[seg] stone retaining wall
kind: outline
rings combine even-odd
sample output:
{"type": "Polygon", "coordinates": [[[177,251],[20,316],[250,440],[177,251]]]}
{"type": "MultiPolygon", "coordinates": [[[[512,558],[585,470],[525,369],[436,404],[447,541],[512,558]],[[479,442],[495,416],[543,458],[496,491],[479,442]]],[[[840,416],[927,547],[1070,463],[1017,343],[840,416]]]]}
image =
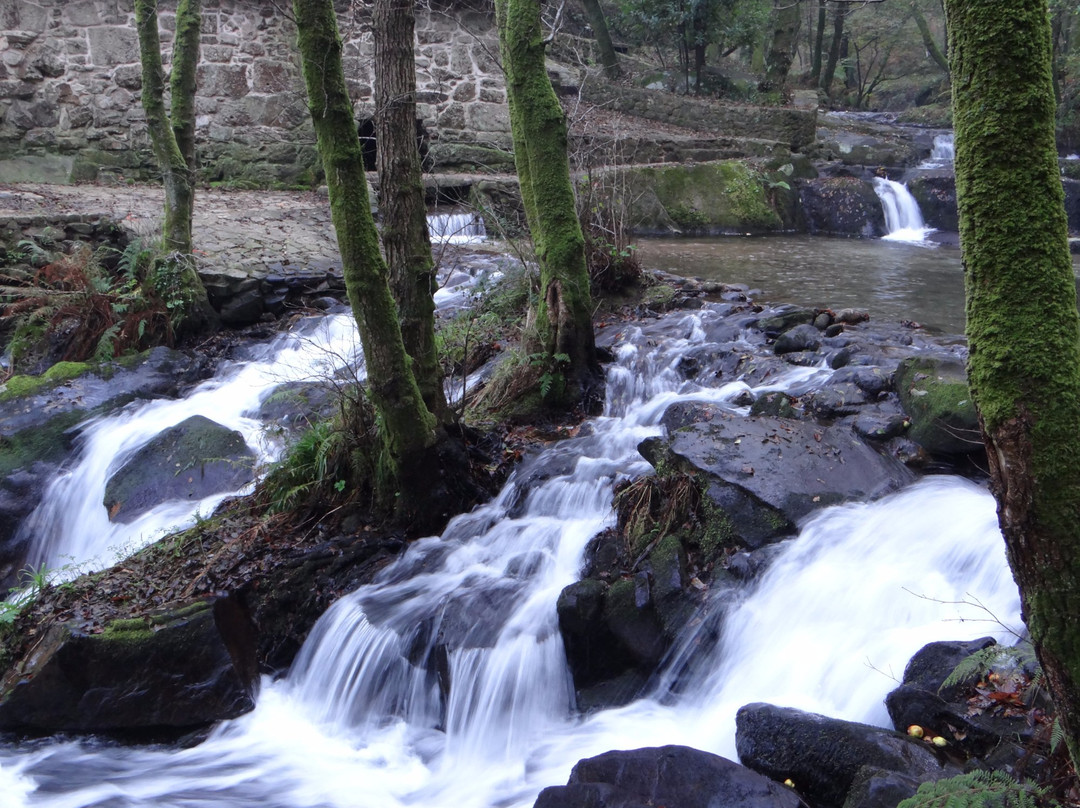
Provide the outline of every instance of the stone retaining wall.
{"type": "MultiPolygon", "coordinates": [[[[132,0],[4,0],[0,12],[0,181],[45,181],[147,179],[155,173],[140,100],[141,76],[132,0]]],[[[311,185],[317,160],[306,110],[293,24],[268,0],[205,0],[197,114],[200,162],[206,179],[253,185],[311,185]]],[[[464,143],[509,150],[509,123],[492,16],[488,11],[457,7],[446,11],[434,6],[418,11],[417,58],[419,113],[434,153],[451,151],[448,144],[464,143]]],[[[364,6],[343,2],[339,18],[345,42],[345,70],[360,121],[371,116],[373,42],[364,6]]],[[[162,0],[160,15],[164,50],[171,48],[175,1],[162,0]]]]}

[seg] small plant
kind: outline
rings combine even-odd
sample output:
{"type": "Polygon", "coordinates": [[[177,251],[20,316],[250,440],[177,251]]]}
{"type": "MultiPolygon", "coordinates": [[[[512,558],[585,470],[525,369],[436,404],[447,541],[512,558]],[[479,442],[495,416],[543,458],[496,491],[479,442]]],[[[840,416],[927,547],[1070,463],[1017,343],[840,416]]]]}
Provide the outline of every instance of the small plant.
{"type": "Polygon", "coordinates": [[[915,795],[899,803],[898,808],[1048,808],[1059,804],[1047,796],[1047,791],[1029,780],[1017,781],[1002,771],[976,771],[959,776],[922,784],[915,795]]]}

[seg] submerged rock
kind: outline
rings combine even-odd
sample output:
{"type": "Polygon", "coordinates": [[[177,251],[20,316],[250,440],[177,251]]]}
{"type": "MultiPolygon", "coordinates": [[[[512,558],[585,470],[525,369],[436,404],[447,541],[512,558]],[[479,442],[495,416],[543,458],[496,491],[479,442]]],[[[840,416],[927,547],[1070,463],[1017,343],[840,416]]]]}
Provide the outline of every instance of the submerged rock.
{"type": "Polygon", "coordinates": [[[795,792],[738,764],[716,755],[683,746],[667,746],[626,751],[614,751],[580,761],[574,766],[567,785],[545,788],[538,797],[534,808],[645,808],[649,806],[668,806],[682,808],[797,808],[801,803],[795,792]]]}
{"type": "Polygon", "coordinates": [[[236,490],[254,479],[254,453],[247,445],[241,433],[218,424],[203,416],[197,415],[165,430],[144,446],[111,477],[106,485],[104,504],[112,521],[128,523],[157,505],[170,500],[199,500],[216,493],[236,490]]]}
{"type": "Polygon", "coordinates": [[[253,708],[258,676],[253,628],[245,610],[228,597],[208,597],[151,617],[113,621],[101,634],[88,634],[69,624],[56,624],[40,640],[32,653],[0,683],[4,698],[0,705],[0,729],[24,732],[112,732],[158,730],[182,730],[241,715],[253,708]]]}

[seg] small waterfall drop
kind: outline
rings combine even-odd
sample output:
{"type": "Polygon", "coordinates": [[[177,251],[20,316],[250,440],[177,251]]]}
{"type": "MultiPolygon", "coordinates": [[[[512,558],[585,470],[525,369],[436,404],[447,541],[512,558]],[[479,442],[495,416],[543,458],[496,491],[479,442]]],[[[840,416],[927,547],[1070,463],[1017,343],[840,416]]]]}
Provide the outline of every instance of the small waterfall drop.
{"type": "Polygon", "coordinates": [[[933,232],[933,228],[926,228],[918,204],[905,185],[882,177],[875,177],[873,181],[875,191],[880,199],[885,214],[887,234],[883,239],[908,242],[923,242],[928,233],[933,232]]]}
{"type": "Polygon", "coordinates": [[[475,213],[455,213],[451,214],[431,214],[427,218],[430,237],[433,243],[454,244],[472,244],[484,241],[487,237],[484,221],[481,216],[475,213]]]}
{"type": "MultiPolygon", "coordinates": [[[[743,414],[735,399],[750,388],[742,381],[710,388],[708,375],[687,381],[677,367],[689,349],[708,349],[713,310],[705,309],[678,320],[682,338],[654,340],[637,326],[628,326],[609,371],[605,414],[584,424],[579,436],[548,447],[518,470],[497,499],[453,520],[442,537],[417,541],[371,585],[343,598],[319,620],[287,680],[265,682],[255,711],[218,727],[204,743],[189,749],[109,747],[89,741],[51,742],[12,751],[0,747],[0,783],[16,783],[9,808],[357,808],[530,807],[543,786],[564,783],[576,760],[608,750],[679,742],[734,757],[734,710],[748,701],[767,700],[856,720],[881,722],[883,698],[913,652],[932,639],[967,639],[1002,631],[954,603],[973,597],[1006,622],[1018,622],[1018,603],[989,493],[957,478],[932,478],[879,502],[827,508],[804,525],[799,537],[786,543],[763,578],[733,603],[709,603],[692,624],[649,697],[581,719],[575,715],[554,605],[561,588],[576,578],[585,545],[595,532],[612,522],[611,497],[615,482],[650,471],[635,447],[662,429],[657,424],[666,407],[677,400],[708,401],[743,414]],[[448,650],[438,665],[429,666],[436,641],[448,650]]],[[[755,391],[811,389],[831,371],[801,367],[755,391]]]]}
{"type": "Polygon", "coordinates": [[[955,158],[954,135],[950,133],[935,136],[931,153],[930,160],[940,163],[952,162],[955,158]]]}

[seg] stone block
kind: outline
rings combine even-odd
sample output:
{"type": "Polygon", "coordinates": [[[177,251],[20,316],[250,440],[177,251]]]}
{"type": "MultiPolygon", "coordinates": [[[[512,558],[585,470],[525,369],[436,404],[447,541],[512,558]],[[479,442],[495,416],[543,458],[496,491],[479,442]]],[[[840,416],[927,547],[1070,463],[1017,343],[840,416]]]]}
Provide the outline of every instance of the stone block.
{"type": "Polygon", "coordinates": [[[502,105],[476,103],[466,106],[466,116],[467,128],[475,132],[510,132],[510,124],[508,108],[502,105]]]}
{"type": "Polygon", "coordinates": [[[29,182],[67,184],[70,180],[75,158],[55,155],[38,155],[34,156],[22,156],[0,161],[0,183],[12,183],[29,182]]]}
{"type": "Polygon", "coordinates": [[[43,32],[47,27],[49,11],[43,4],[29,0],[17,0],[12,4],[4,4],[8,7],[2,12],[3,16],[0,20],[6,28],[18,29],[26,31],[43,32]]]}
{"type": "Polygon", "coordinates": [[[66,2],[62,8],[62,20],[66,23],[78,27],[88,27],[99,25],[103,20],[98,8],[98,4],[92,0],[83,0],[75,2],[66,2]]]}
{"type": "Polygon", "coordinates": [[[231,98],[240,98],[246,95],[249,91],[247,67],[243,65],[211,64],[204,64],[199,66],[198,75],[198,85],[203,95],[231,98]]]}
{"type": "Polygon", "coordinates": [[[277,93],[289,90],[293,85],[293,76],[288,65],[269,59],[256,59],[252,66],[252,91],[260,93],[277,93]]]}
{"type": "Polygon", "coordinates": [[[127,90],[137,91],[141,90],[142,83],[141,68],[137,65],[124,65],[116,68],[113,72],[113,80],[116,85],[127,90]]]}
{"type": "Polygon", "coordinates": [[[92,63],[101,66],[111,66],[138,62],[138,42],[137,35],[134,29],[123,26],[99,26],[88,29],[88,36],[92,63]]]}

